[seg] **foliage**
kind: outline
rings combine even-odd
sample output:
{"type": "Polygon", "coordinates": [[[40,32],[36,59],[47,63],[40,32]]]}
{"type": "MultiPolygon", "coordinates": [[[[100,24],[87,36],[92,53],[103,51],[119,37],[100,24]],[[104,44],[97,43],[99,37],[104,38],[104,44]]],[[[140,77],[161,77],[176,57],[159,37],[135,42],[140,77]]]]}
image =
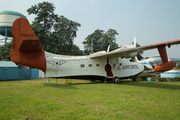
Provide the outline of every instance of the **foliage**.
{"type": "Polygon", "coordinates": [[[180,77],[175,77],[174,80],[176,81],[180,81],[180,77]]]}
{"type": "Polygon", "coordinates": [[[139,74],[138,77],[139,80],[145,80],[146,82],[148,75],[146,74],[139,74]]]}
{"type": "Polygon", "coordinates": [[[168,78],[157,77],[156,76],[155,81],[166,82],[176,82],[180,81],[180,77],[168,78]]]}
{"type": "Polygon", "coordinates": [[[115,35],[117,35],[119,34],[115,31],[117,30],[110,29],[105,33],[104,34],[104,30],[100,30],[99,29],[95,30],[92,34],[88,35],[85,39],[86,40],[82,42],[84,45],[84,50],[85,54],[90,54],[91,50],[91,41],[93,41],[93,52],[104,51],[106,51],[109,45],[110,45],[110,50],[108,51],[111,51],[118,48],[118,43],[117,45],[115,35]]]}
{"type": "Polygon", "coordinates": [[[36,35],[37,35],[38,39],[40,39],[43,49],[49,52],[66,55],[66,54],[70,55],[71,54],[71,50],[73,45],[73,41],[76,36],[76,32],[81,25],[80,24],[80,23],[72,21],[61,15],[62,16],[58,16],[58,15],[54,13],[55,8],[53,4],[54,3],[44,2],[43,3],[39,3],[38,5],[31,6],[31,8],[27,9],[27,11],[29,15],[33,14],[37,16],[32,23],[32,27],[36,35]]]}
{"type": "Polygon", "coordinates": [[[165,78],[161,77],[157,77],[153,80],[161,82],[174,82],[176,80],[173,78],[165,78]]]}
{"type": "Polygon", "coordinates": [[[6,43],[6,46],[5,44],[1,46],[0,47],[0,61],[10,61],[11,59],[10,60],[11,56],[11,51],[13,44],[12,40],[11,42],[6,43]]]}
{"type": "Polygon", "coordinates": [[[150,77],[154,80],[156,78],[156,74],[151,73],[149,74],[142,74],[142,73],[138,75],[138,79],[141,80],[147,81],[147,78],[150,77]]]}
{"type": "Polygon", "coordinates": [[[83,51],[79,49],[79,47],[73,44],[71,52],[71,55],[83,55],[83,51]]]}
{"type": "Polygon", "coordinates": [[[166,82],[176,82],[180,81],[180,77],[168,78],[161,77],[157,77],[156,74],[139,74],[138,77],[139,81],[140,80],[146,81],[147,79],[147,77],[150,77],[154,80],[152,81],[166,82]]]}
{"type": "Polygon", "coordinates": [[[169,119],[176,120],[180,119],[179,109],[180,111],[180,102],[176,101],[180,99],[180,82],[156,82],[138,81],[134,82],[125,80],[121,81],[119,85],[111,83],[97,83],[93,84],[86,80],[72,80],[72,84],[62,84],[64,79],[57,79],[57,85],[56,83],[56,79],[50,79],[50,83],[47,83],[47,79],[40,79],[34,80],[1,81],[0,90],[1,88],[0,97],[1,95],[0,104],[0,119],[5,120],[60,120],[72,120],[86,119],[91,120],[95,119],[116,120],[165,120],[169,119]]]}

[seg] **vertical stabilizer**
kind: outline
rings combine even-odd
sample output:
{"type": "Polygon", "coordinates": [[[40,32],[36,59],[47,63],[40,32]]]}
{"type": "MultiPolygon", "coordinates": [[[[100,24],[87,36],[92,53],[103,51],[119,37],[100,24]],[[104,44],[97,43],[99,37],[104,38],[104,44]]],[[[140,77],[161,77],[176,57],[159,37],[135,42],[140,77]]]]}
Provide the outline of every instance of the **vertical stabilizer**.
{"type": "Polygon", "coordinates": [[[15,62],[16,63],[34,68],[37,68],[41,70],[45,73],[46,69],[46,65],[45,52],[42,48],[40,42],[40,40],[38,40],[31,26],[26,18],[21,18],[23,17],[16,19],[13,24],[12,28],[13,40],[13,49],[11,49],[11,61],[15,62]]]}

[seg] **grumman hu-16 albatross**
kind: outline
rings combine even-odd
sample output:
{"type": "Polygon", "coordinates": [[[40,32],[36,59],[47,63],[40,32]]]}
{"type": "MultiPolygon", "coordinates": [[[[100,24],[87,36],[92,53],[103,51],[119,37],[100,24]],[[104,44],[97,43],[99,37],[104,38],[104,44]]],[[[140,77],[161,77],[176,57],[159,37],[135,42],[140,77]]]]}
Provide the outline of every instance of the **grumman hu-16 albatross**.
{"type": "Polygon", "coordinates": [[[177,63],[173,61],[168,62],[166,51],[166,46],[170,47],[172,45],[176,44],[180,44],[180,40],[177,40],[150,45],[147,46],[137,47],[134,45],[129,45],[122,47],[110,52],[98,52],[90,55],[84,56],[69,56],[53,54],[45,51],[43,49],[41,46],[40,40],[38,40],[31,26],[26,18],[19,18],[14,21],[12,29],[13,39],[13,49],[11,49],[11,60],[16,63],[17,63],[34,68],[37,68],[41,70],[45,73],[47,77],[51,78],[62,78],[79,79],[100,80],[113,79],[114,83],[119,83],[121,78],[130,78],[136,80],[139,73],[144,70],[144,66],[138,63],[132,62],[124,58],[131,58],[136,56],[137,52],[143,50],[147,50],[157,48],[159,52],[163,62],[162,64],[158,65],[154,68],[154,71],[161,72],[169,70],[173,68],[177,63]]]}

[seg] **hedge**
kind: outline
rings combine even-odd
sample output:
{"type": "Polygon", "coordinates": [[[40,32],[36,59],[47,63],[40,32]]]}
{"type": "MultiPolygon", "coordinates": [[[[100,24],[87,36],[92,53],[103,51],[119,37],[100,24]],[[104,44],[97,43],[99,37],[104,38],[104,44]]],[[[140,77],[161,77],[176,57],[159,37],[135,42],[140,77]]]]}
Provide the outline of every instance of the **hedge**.
{"type": "Polygon", "coordinates": [[[171,82],[169,81],[176,82],[180,81],[180,77],[168,78],[157,77],[156,74],[139,74],[138,76],[138,80],[147,81],[147,77],[151,77],[153,80],[154,81],[167,82],[171,82]]]}

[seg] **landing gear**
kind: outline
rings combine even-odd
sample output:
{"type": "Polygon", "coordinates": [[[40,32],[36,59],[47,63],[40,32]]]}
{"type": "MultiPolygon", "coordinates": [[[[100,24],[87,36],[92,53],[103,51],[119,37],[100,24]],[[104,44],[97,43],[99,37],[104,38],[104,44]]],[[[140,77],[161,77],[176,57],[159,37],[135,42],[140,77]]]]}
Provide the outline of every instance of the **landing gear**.
{"type": "Polygon", "coordinates": [[[114,84],[119,84],[120,80],[118,77],[114,77],[113,80],[114,84]]]}
{"type": "Polygon", "coordinates": [[[137,79],[138,75],[137,75],[133,77],[133,81],[137,81],[137,79]]]}
{"type": "Polygon", "coordinates": [[[95,80],[91,80],[91,83],[95,83],[95,80]]]}

